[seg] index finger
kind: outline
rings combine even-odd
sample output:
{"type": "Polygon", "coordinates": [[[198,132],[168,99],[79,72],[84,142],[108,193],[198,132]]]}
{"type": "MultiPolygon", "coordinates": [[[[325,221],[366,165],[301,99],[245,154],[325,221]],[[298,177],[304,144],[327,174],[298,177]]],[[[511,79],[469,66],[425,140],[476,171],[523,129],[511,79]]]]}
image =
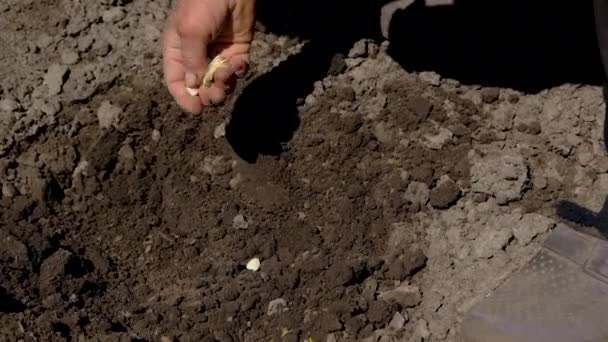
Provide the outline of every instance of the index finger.
{"type": "Polygon", "coordinates": [[[163,68],[165,81],[169,91],[180,107],[189,112],[195,114],[201,113],[202,105],[198,96],[192,96],[186,91],[185,80],[185,70],[183,64],[183,59],[181,51],[181,42],[174,23],[173,12],[168,19],[168,24],[162,39],[163,68]]]}

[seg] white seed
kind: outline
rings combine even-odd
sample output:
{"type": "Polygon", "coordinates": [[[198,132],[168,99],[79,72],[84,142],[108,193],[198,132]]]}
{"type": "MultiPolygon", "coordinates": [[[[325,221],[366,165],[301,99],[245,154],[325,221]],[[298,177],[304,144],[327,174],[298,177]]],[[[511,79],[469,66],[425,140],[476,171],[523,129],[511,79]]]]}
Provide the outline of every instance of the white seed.
{"type": "Polygon", "coordinates": [[[247,269],[255,272],[256,271],[260,268],[260,260],[257,258],[251,258],[253,259],[249,260],[246,266],[247,269]]]}
{"type": "Polygon", "coordinates": [[[194,96],[198,96],[199,92],[199,90],[195,88],[186,87],[186,91],[187,91],[189,95],[194,96]]]}

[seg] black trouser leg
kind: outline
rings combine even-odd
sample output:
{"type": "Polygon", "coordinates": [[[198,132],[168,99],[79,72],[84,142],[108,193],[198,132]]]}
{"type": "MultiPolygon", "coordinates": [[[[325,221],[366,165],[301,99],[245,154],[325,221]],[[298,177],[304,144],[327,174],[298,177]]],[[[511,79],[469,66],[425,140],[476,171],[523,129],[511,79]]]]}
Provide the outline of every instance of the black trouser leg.
{"type": "MultiPolygon", "coordinates": [[[[605,103],[608,104],[608,30],[608,0],[594,0],[594,8],[596,29],[598,40],[599,49],[604,70],[604,95],[605,103]]],[[[603,131],[604,145],[608,151],[608,106],[607,104],[605,114],[603,131]]]]}

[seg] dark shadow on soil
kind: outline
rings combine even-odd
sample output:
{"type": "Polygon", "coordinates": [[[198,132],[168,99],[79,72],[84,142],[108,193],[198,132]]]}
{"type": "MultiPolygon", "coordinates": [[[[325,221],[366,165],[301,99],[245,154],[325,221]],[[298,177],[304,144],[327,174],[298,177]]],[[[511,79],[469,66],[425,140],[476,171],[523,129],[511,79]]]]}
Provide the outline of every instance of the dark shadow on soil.
{"type": "Polygon", "coordinates": [[[608,197],[607,195],[601,210],[597,213],[594,212],[573,202],[564,200],[559,202],[557,208],[557,215],[563,219],[582,226],[586,229],[582,231],[598,236],[592,233],[598,233],[604,238],[608,238],[608,197]],[[595,230],[595,232],[589,230],[595,230]]]}
{"type": "MultiPolygon", "coordinates": [[[[444,77],[456,79],[462,83],[513,88],[530,93],[565,83],[600,84],[603,75],[595,31],[592,2],[568,2],[515,0],[511,1],[457,0],[455,5],[444,7],[426,7],[423,0],[395,13],[389,29],[389,54],[408,71],[436,71],[444,77]]],[[[227,132],[228,139],[238,155],[250,162],[254,162],[259,154],[278,155],[283,152],[282,145],[288,141],[298,127],[297,103],[312,90],[314,81],[321,79],[331,67],[334,54],[346,54],[355,41],[366,37],[381,42],[380,21],[380,10],[387,0],[331,1],[312,0],[304,1],[258,0],[258,20],[268,32],[309,40],[312,44],[301,53],[251,83],[237,100],[227,132]]]]}
{"type": "Polygon", "coordinates": [[[526,92],[535,92],[568,82],[574,83],[601,84],[603,73],[595,30],[592,1],[567,2],[551,1],[508,1],[456,0],[456,6],[427,8],[420,1],[411,7],[396,14],[390,28],[391,54],[405,69],[416,71],[431,70],[464,83],[514,88],[526,92]]]}
{"type": "Polygon", "coordinates": [[[24,311],[26,308],[24,304],[19,300],[17,299],[4,288],[0,286],[0,313],[16,313],[24,311]]]}

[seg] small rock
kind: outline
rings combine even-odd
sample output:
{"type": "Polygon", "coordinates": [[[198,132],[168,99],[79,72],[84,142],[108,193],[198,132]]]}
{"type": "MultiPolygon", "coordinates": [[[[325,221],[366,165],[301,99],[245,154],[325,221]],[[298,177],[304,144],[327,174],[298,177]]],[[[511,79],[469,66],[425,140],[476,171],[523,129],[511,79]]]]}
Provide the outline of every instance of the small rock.
{"type": "Polygon", "coordinates": [[[381,292],[378,297],[383,300],[390,304],[396,303],[402,307],[400,308],[408,308],[413,307],[417,305],[421,302],[422,298],[419,287],[413,285],[403,284],[397,288],[389,291],[381,292]]]}
{"type": "Polygon", "coordinates": [[[243,215],[239,214],[233,218],[233,222],[232,224],[233,228],[238,229],[247,229],[249,224],[243,215]]]}
{"type": "Polygon", "coordinates": [[[11,112],[15,112],[21,109],[21,107],[19,103],[15,100],[11,99],[2,99],[4,100],[0,100],[0,111],[11,112]]]}
{"type": "Polygon", "coordinates": [[[430,204],[434,207],[440,209],[447,209],[452,205],[457,202],[461,195],[461,191],[457,184],[452,180],[448,178],[448,179],[440,183],[434,188],[430,192],[430,204]]]}
{"type": "Polygon", "coordinates": [[[68,65],[72,65],[76,64],[79,60],[79,56],[77,52],[72,50],[64,50],[61,54],[61,58],[62,64],[68,65]]]}
{"type": "Polygon", "coordinates": [[[525,245],[529,244],[536,236],[543,233],[548,231],[554,224],[552,220],[546,217],[539,214],[533,213],[528,213],[530,214],[525,214],[519,223],[513,227],[513,234],[520,244],[525,245]]]}
{"type": "Polygon", "coordinates": [[[225,136],[226,134],[226,124],[227,123],[223,122],[217,126],[214,130],[214,131],[213,135],[215,139],[218,139],[225,136]]]}
{"type": "Polygon", "coordinates": [[[48,69],[43,82],[47,86],[49,93],[49,95],[54,96],[60,94],[62,90],[63,85],[66,80],[69,70],[68,66],[57,64],[52,64],[48,69]]]}
{"type": "Polygon", "coordinates": [[[121,108],[117,107],[108,100],[103,101],[98,109],[97,114],[98,121],[100,128],[105,129],[110,127],[118,122],[119,117],[122,112],[121,108]]]}
{"type": "Polygon", "coordinates": [[[120,21],[125,18],[126,14],[124,10],[122,8],[118,7],[113,7],[113,8],[106,10],[102,15],[102,20],[106,23],[116,23],[120,21]]]}
{"type": "Polygon", "coordinates": [[[421,72],[419,75],[420,80],[421,80],[434,86],[438,86],[440,85],[441,77],[440,75],[434,72],[421,72]]]}
{"type": "Polygon", "coordinates": [[[490,104],[495,102],[499,99],[500,93],[499,89],[497,88],[491,87],[489,88],[485,88],[481,90],[481,98],[484,103],[490,104]]]}
{"type": "Polygon", "coordinates": [[[156,142],[160,141],[161,137],[161,135],[160,131],[159,131],[155,129],[155,130],[152,131],[152,135],[151,137],[154,142],[156,142]]]}
{"type": "Polygon", "coordinates": [[[267,315],[271,316],[275,314],[277,314],[286,310],[287,306],[287,302],[283,299],[282,298],[278,298],[273,300],[269,302],[267,310],[267,315]]]}
{"type": "Polygon", "coordinates": [[[166,336],[161,336],[160,338],[160,342],[172,342],[174,341],[173,338],[166,336]]]}
{"type": "Polygon", "coordinates": [[[331,333],[327,335],[325,339],[325,342],[337,342],[337,340],[335,336],[335,334],[331,333]]]}

